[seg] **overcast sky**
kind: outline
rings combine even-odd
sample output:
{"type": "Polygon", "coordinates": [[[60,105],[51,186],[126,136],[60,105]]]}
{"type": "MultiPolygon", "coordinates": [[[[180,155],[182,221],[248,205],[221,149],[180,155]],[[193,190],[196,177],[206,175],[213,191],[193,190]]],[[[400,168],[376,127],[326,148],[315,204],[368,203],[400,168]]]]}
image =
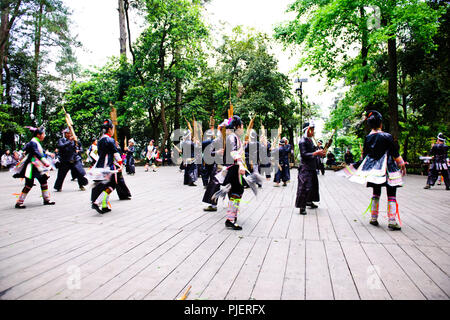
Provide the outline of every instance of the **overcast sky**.
{"type": "MultiPolygon", "coordinates": [[[[105,64],[110,56],[119,55],[119,33],[118,0],[63,0],[73,11],[73,34],[78,35],[78,39],[83,45],[83,49],[77,51],[77,56],[82,67],[87,68],[91,66],[100,66],[105,64]]],[[[227,26],[223,32],[229,32],[235,25],[242,25],[272,35],[274,25],[287,20],[293,16],[285,12],[287,6],[294,0],[214,0],[206,6],[207,15],[205,19],[208,24],[217,25],[221,22],[225,22],[227,26]]],[[[303,84],[304,94],[308,96],[308,101],[319,105],[324,115],[328,114],[328,109],[334,101],[335,93],[331,92],[321,93],[325,85],[316,78],[311,78],[307,73],[298,74],[302,78],[308,78],[308,82],[303,84]]],[[[283,51],[281,46],[276,46],[273,51],[279,62],[279,70],[289,76],[293,81],[297,74],[291,71],[295,68],[299,52],[283,51]]],[[[142,22],[136,17],[132,17],[132,23],[131,32],[133,41],[137,38],[142,27],[142,22]]],[[[298,85],[292,83],[293,89],[298,85]]]]}

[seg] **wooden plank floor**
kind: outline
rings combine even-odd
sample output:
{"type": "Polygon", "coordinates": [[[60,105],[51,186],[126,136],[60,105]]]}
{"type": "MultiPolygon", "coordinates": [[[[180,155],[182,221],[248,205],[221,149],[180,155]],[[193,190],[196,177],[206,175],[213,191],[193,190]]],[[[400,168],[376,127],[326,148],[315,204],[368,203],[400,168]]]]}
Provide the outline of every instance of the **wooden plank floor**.
{"type": "MultiPolygon", "coordinates": [[[[201,200],[204,190],[199,180],[197,187],[182,186],[183,177],[176,167],[159,168],[158,172],[145,172],[138,166],[136,175],[124,177],[133,195],[132,201],[119,201],[116,193],[111,197],[112,212],[101,216],[90,208],[90,190],[78,192],[77,183],[67,178],[61,193],[51,193],[56,206],[42,206],[39,186],[34,187],[26,200],[27,210],[14,210],[15,196],[22,188],[22,181],[12,178],[8,172],[0,172],[0,299],[177,299],[191,286],[188,299],[275,299],[417,299],[448,300],[450,295],[450,194],[443,185],[424,191],[425,177],[407,175],[405,187],[398,190],[398,200],[403,227],[399,233],[387,230],[385,189],[381,197],[379,227],[369,225],[370,214],[363,215],[371,197],[371,190],[361,185],[354,184],[330,171],[319,177],[321,198],[318,209],[308,211],[305,217],[294,206],[297,183],[296,168],[291,171],[292,180],[287,187],[273,187],[273,182],[266,182],[256,198],[247,188],[244,195],[239,220],[244,229],[237,232],[224,227],[226,204],[220,202],[218,212],[204,212],[201,200]]],[[[53,186],[55,175],[53,171],[48,185],[53,186]]]]}

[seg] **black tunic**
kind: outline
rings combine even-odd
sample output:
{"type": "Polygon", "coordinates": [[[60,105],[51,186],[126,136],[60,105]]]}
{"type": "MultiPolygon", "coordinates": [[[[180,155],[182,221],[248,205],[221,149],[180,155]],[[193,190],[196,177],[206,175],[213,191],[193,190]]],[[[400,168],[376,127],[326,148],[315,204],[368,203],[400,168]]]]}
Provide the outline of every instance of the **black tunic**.
{"type": "Polygon", "coordinates": [[[299,147],[301,158],[301,162],[298,173],[298,186],[296,198],[296,208],[305,208],[308,203],[314,201],[320,201],[319,188],[319,184],[317,176],[317,160],[313,153],[318,149],[314,145],[311,139],[307,137],[302,137],[299,143],[299,147]]]}
{"type": "Polygon", "coordinates": [[[59,155],[60,163],[58,170],[57,178],[54,185],[54,189],[61,190],[63,183],[68,171],[70,170],[72,174],[73,178],[77,178],[80,187],[87,185],[88,181],[85,177],[86,173],[83,167],[80,154],[78,153],[82,151],[81,145],[79,146],[73,141],[69,140],[65,138],[61,138],[58,142],[59,155]]]}
{"type": "Polygon", "coordinates": [[[289,158],[289,155],[291,151],[291,146],[288,144],[282,146],[277,149],[278,150],[279,158],[279,166],[280,166],[277,171],[274,178],[274,182],[279,183],[281,179],[284,183],[290,180],[289,158]]]}
{"type": "Polygon", "coordinates": [[[217,163],[212,159],[216,156],[216,152],[223,147],[222,141],[221,137],[218,137],[205,147],[204,156],[205,166],[209,167],[211,171],[210,172],[209,179],[202,201],[203,202],[213,205],[217,205],[217,199],[213,200],[212,197],[220,188],[220,184],[216,177],[218,166],[217,168],[217,163]]]}
{"type": "Polygon", "coordinates": [[[134,174],[135,172],[135,161],[134,157],[135,147],[133,146],[129,146],[126,153],[126,172],[130,174],[134,174]]]}
{"type": "Polygon", "coordinates": [[[183,156],[183,161],[186,161],[186,165],[184,175],[184,185],[189,185],[194,183],[198,178],[198,168],[197,164],[195,160],[195,149],[196,147],[192,141],[188,140],[182,143],[183,155],[187,154],[186,155],[186,160],[183,156]]]}

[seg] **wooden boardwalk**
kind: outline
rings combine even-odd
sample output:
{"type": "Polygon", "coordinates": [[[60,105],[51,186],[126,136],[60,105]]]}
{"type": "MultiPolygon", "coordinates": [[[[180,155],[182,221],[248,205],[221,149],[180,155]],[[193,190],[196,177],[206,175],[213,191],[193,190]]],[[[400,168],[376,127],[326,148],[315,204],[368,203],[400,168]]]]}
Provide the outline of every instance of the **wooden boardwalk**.
{"type": "MultiPolygon", "coordinates": [[[[188,299],[267,299],[271,300],[290,299],[439,299],[448,300],[450,295],[450,194],[442,185],[424,191],[425,177],[406,176],[406,185],[398,191],[398,200],[403,227],[399,233],[387,230],[385,189],[381,197],[379,227],[369,225],[369,214],[363,216],[371,195],[371,189],[352,183],[330,171],[319,177],[321,200],[318,208],[301,217],[294,205],[297,182],[296,169],[291,170],[292,181],[285,187],[274,188],[272,182],[266,182],[256,199],[249,189],[245,192],[238,221],[243,227],[242,232],[224,228],[226,206],[220,201],[218,212],[204,212],[201,200],[204,191],[200,180],[197,187],[182,186],[182,175],[176,167],[161,168],[156,172],[145,172],[138,166],[136,175],[124,177],[133,195],[132,201],[119,201],[116,193],[111,197],[112,212],[101,216],[90,208],[90,190],[83,192],[67,177],[61,193],[51,193],[56,206],[42,206],[39,185],[32,189],[25,203],[29,207],[24,210],[14,209],[15,196],[22,188],[22,183],[5,172],[0,172],[0,299],[177,299],[192,285],[188,299]]],[[[56,173],[52,173],[49,185],[53,186],[56,173]]]]}

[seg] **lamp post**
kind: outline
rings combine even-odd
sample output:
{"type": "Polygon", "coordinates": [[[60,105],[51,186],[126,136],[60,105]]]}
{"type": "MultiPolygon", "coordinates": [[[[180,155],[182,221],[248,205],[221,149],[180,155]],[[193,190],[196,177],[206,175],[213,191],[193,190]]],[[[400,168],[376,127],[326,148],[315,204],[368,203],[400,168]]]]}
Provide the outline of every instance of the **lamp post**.
{"type": "Polygon", "coordinates": [[[299,83],[299,87],[297,89],[296,87],[296,92],[300,99],[300,111],[301,121],[301,125],[303,125],[303,113],[302,96],[303,92],[302,88],[302,84],[303,82],[307,82],[309,80],[306,78],[296,78],[294,81],[294,83],[299,83]]]}

